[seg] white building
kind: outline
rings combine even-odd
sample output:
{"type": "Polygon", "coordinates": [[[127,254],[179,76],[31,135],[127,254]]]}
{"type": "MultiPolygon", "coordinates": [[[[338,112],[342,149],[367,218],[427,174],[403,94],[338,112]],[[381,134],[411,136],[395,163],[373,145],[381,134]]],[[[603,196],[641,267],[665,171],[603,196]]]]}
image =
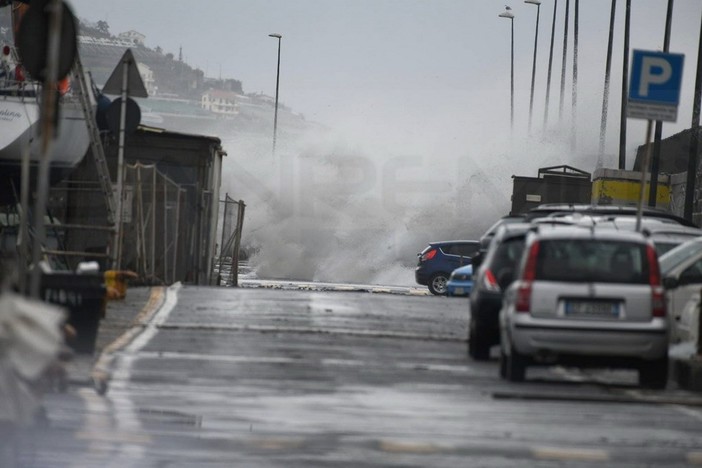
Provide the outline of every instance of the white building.
{"type": "Polygon", "coordinates": [[[122,39],[127,40],[135,44],[142,45],[143,47],[146,36],[134,30],[129,31],[118,34],[118,38],[122,39]]]}
{"type": "Polygon", "coordinates": [[[214,113],[225,115],[236,115],[238,112],[238,107],[236,103],[238,96],[236,93],[228,91],[216,90],[210,90],[202,95],[201,102],[201,107],[214,113]]]}
{"type": "Polygon", "coordinates": [[[137,62],[137,67],[140,75],[145,86],[147,92],[149,96],[153,96],[157,93],[157,88],[155,84],[154,74],[152,70],[146,65],[142,63],[137,62]]]}

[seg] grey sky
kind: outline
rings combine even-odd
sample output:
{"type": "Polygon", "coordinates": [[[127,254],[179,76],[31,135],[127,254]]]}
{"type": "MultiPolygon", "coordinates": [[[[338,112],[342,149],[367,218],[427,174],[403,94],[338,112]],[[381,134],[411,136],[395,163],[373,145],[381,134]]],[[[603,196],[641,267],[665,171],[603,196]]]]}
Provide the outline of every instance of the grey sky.
{"type": "MultiPolygon", "coordinates": [[[[96,2],[92,0],[71,0],[76,15],[91,20],[108,20],[113,34],[134,28],[147,36],[147,45],[177,54],[180,45],[188,62],[205,70],[208,75],[242,79],[245,91],[274,95],[277,40],[267,36],[274,31],[283,34],[280,99],[310,119],[334,126],[371,130],[384,124],[399,139],[415,136],[418,128],[473,129],[477,134],[509,124],[509,21],[497,17],[506,3],[492,0],[219,0],[200,2],[180,0],[122,0],[118,2],[96,2]]],[[[610,0],[584,0],[580,2],[579,123],[586,139],[598,135],[610,0]]],[[[698,0],[676,0],[671,51],[687,54],[679,123],[665,126],[665,135],[689,126],[697,42],[702,5],[698,0]]],[[[536,7],[514,0],[515,34],[516,115],[521,129],[527,115],[536,7]]],[[[666,0],[633,0],[631,48],[662,49],[666,0]]],[[[537,71],[535,121],[542,120],[553,0],[542,1],[537,71]]],[[[619,0],[613,73],[608,150],[614,152],[618,118],[624,2],[619,0]]],[[[550,115],[557,115],[562,47],[562,16],[566,0],[559,0],[550,115]]],[[[631,121],[630,126],[635,133],[642,125],[631,121]]],[[[568,78],[571,72],[572,49],[569,53],[568,78]]]]}

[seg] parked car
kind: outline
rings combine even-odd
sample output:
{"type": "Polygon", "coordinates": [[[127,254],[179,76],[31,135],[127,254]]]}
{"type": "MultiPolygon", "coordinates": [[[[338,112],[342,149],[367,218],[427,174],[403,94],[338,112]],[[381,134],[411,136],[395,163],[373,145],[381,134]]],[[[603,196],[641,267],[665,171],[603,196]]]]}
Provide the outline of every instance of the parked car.
{"type": "Polygon", "coordinates": [[[493,238],[488,249],[479,265],[473,264],[474,272],[474,283],[470,298],[470,316],[468,336],[468,354],[475,360],[485,360],[489,358],[491,347],[499,343],[499,326],[498,317],[502,304],[503,290],[508,286],[509,274],[516,266],[521,256],[526,234],[533,226],[527,223],[508,223],[498,228],[497,232],[493,238]]]}
{"type": "MultiPolygon", "coordinates": [[[[530,210],[524,214],[525,221],[530,222],[534,219],[556,214],[568,214],[577,213],[586,214],[594,216],[636,216],[637,212],[637,207],[629,206],[605,205],[571,204],[543,204],[530,210]]],[[[661,209],[650,207],[643,207],[643,216],[647,218],[654,218],[671,221],[684,226],[697,227],[694,223],[682,217],[661,209]]]]}
{"type": "MultiPolygon", "coordinates": [[[[681,225],[672,220],[664,218],[657,218],[643,217],[641,220],[641,231],[653,241],[656,251],[659,257],[672,249],[685,242],[702,236],[702,229],[681,225]]],[[[606,217],[596,217],[596,224],[600,227],[609,227],[620,230],[636,231],[636,216],[606,216],[606,217]]]]}
{"type": "Polygon", "coordinates": [[[676,341],[680,338],[677,332],[678,326],[684,309],[694,294],[699,292],[702,287],[702,238],[696,238],[680,245],[660,257],[660,263],[664,286],[666,290],[667,307],[674,324],[673,331],[673,340],[676,341]]]}
{"type": "Polygon", "coordinates": [[[484,234],[479,238],[480,246],[481,250],[486,250],[489,246],[490,242],[497,232],[498,228],[506,224],[524,223],[524,215],[506,215],[501,218],[488,228],[484,234]]]}
{"type": "Polygon", "coordinates": [[[690,342],[695,344],[698,342],[699,330],[700,308],[700,293],[698,288],[698,292],[694,293],[682,309],[678,320],[675,324],[675,339],[679,342],[690,342]]]}
{"type": "Polygon", "coordinates": [[[460,267],[471,263],[471,258],[479,249],[479,242],[474,240],[457,240],[455,241],[431,242],[423,251],[418,254],[418,264],[415,270],[415,278],[417,283],[428,286],[431,293],[437,295],[445,295],[447,290],[446,284],[452,271],[460,267]]]}
{"type": "Polygon", "coordinates": [[[651,388],[664,388],[667,382],[669,322],[657,255],[653,243],[642,233],[607,229],[575,227],[550,228],[545,226],[528,234],[517,278],[506,291],[500,315],[501,347],[500,375],[511,381],[524,381],[527,366],[560,364],[581,366],[634,368],[638,370],[640,385],[651,388]]]}
{"type": "Polygon", "coordinates": [[[473,265],[467,265],[454,270],[451,274],[447,283],[447,296],[469,296],[473,287],[473,265]]]}

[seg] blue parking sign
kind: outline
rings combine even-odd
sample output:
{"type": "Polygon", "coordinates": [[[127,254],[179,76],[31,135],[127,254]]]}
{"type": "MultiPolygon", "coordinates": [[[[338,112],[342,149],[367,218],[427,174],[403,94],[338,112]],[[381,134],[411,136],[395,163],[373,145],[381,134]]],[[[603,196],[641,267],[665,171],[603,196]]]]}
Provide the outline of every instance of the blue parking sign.
{"type": "Polygon", "coordinates": [[[651,51],[633,50],[632,67],[630,78],[628,109],[628,117],[656,120],[677,121],[677,108],[679,104],[683,70],[684,55],[651,51]]]}

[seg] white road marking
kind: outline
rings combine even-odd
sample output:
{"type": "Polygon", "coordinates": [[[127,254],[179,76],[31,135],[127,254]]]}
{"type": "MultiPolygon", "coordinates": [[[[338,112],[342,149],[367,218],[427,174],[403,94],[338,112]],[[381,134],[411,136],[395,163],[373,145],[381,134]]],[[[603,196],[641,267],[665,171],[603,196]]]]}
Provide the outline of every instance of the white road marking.
{"type": "Polygon", "coordinates": [[[144,437],[139,417],[129,393],[126,389],[127,384],[130,379],[134,363],[138,358],[138,354],[158,332],[158,327],[164,324],[177,304],[177,297],[181,284],[177,283],[166,289],[166,298],[158,311],[145,326],[144,330],[128,345],[124,349],[117,358],[111,386],[112,390],[108,393],[107,398],[115,409],[114,411],[117,429],[116,434],[121,435],[114,440],[120,445],[116,455],[108,465],[117,468],[124,466],[124,459],[121,455],[126,455],[130,461],[143,459],[145,452],[143,445],[149,442],[148,436],[144,437]]]}
{"type": "Polygon", "coordinates": [[[216,355],[174,352],[143,352],[138,356],[143,359],[175,359],[197,361],[219,362],[240,363],[284,364],[292,363],[300,360],[300,359],[280,357],[237,356],[231,355],[216,355]]]}
{"type": "Polygon", "coordinates": [[[570,448],[548,447],[534,447],[532,451],[533,456],[540,459],[551,460],[589,461],[599,461],[603,462],[609,460],[609,455],[606,451],[599,449],[570,448]]]}
{"type": "Polygon", "coordinates": [[[180,323],[172,325],[163,325],[157,328],[185,330],[210,330],[233,331],[251,331],[265,333],[301,333],[314,334],[337,335],[360,336],[367,337],[408,339],[438,341],[464,342],[465,338],[456,335],[444,334],[435,334],[404,332],[399,332],[388,330],[376,330],[343,328],[339,327],[289,326],[247,325],[225,324],[218,324],[212,325],[196,323],[180,323]]]}
{"type": "MultiPolygon", "coordinates": [[[[98,397],[92,389],[82,388],[77,393],[83,401],[86,409],[86,414],[81,428],[75,434],[77,439],[91,440],[87,450],[90,455],[99,456],[104,459],[111,456],[113,452],[117,452],[117,445],[113,439],[104,440],[104,438],[93,438],[92,436],[96,434],[101,434],[111,430],[111,421],[109,416],[110,408],[105,399],[98,397]]],[[[69,466],[76,468],[84,466],[84,462],[76,461],[69,466]]]]}
{"type": "Polygon", "coordinates": [[[379,449],[384,452],[400,454],[414,454],[418,455],[425,454],[434,454],[448,449],[448,447],[442,447],[438,445],[419,441],[417,442],[398,441],[386,440],[379,440],[379,449]]]}
{"type": "Polygon", "coordinates": [[[125,349],[124,351],[128,353],[136,353],[143,349],[158,332],[158,327],[164,324],[177,303],[177,294],[182,285],[179,282],[167,288],[165,301],[159,310],[154,316],[146,325],[142,333],[137,336],[125,349]]]}
{"type": "MultiPolygon", "coordinates": [[[[304,362],[302,358],[249,356],[237,355],[217,355],[175,352],[140,352],[139,359],[175,359],[195,361],[221,362],[232,363],[277,364],[288,364],[304,362]]],[[[396,369],[456,373],[464,374],[472,372],[468,365],[440,365],[417,362],[397,363],[392,364],[384,363],[383,366],[393,365],[396,369]]],[[[360,360],[330,359],[324,359],[320,362],[325,366],[350,367],[373,367],[377,363],[360,360]]],[[[119,380],[125,380],[127,376],[122,369],[119,374],[115,373],[115,377],[119,377],[119,380]]],[[[132,358],[125,355],[125,359],[132,358]]]]}
{"type": "Polygon", "coordinates": [[[689,407],[678,405],[670,405],[673,409],[698,420],[698,421],[702,421],[702,411],[696,410],[689,407]]]}

